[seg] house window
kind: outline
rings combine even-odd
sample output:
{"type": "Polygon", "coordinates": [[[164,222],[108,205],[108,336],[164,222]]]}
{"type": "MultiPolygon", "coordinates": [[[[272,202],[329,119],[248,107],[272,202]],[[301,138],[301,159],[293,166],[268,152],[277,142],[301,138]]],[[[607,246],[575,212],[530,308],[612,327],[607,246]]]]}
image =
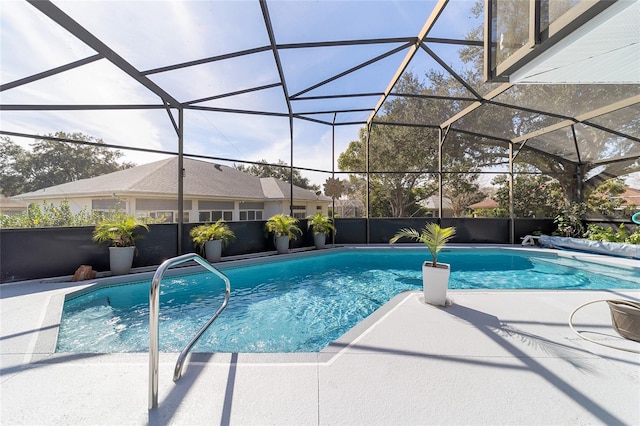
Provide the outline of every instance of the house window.
{"type": "Polygon", "coordinates": [[[263,211],[261,210],[241,210],[240,213],[240,221],[257,220],[262,220],[263,216],[263,211]]]}
{"type": "MultiPolygon", "coordinates": [[[[159,199],[136,199],[136,215],[139,217],[149,217],[156,220],[160,223],[174,223],[177,221],[178,211],[178,204],[177,200],[159,199]]],[[[184,200],[183,205],[183,223],[189,223],[189,216],[188,211],[192,209],[192,200],[184,200]]]]}
{"type": "Polygon", "coordinates": [[[263,220],[264,202],[240,202],[240,221],[257,220],[263,220]]]}
{"type": "Polygon", "coordinates": [[[485,60],[485,78],[490,81],[510,81],[509,78],[532,63],[532,61],[561,40],[572,38],[568,35],[577,34],[576,30],[616,2],[605,0],[573,0],[569,1],[543,0],[534,2],[510,0],[488,0],[485,4],[485,46],[484,50],[485,60]]]}
{"type": "Polygon", "coordinates": [[[226,221],[232,221],[233,219],[234,202],[232,201],[198,200],[199,222],[214,222],[220,219],[224,219],[226,221]]]}
{"type": "Polygon", "coordinates": [[[233,211],[229,210],[213,210],[211,211],[199,211],[199,222],[214,222],[220,219],[224,219],[226,221],[233,221],[233,211]]]}
{"type": "Polygon", "coordinates": [[[117,210],[124,211],[126,210],[126,202],[122,200],[116,199],[92,199],[92,211],[101,213],[102,214],[106,214],[117,210]]]}
{"type": "Polygon", "coordinates": [[[153,219],[155,219],[160,223],[173,223],[174,221],[174,212],[172,211],[155,211],[151,212],[148,212],[148,216],[153,219]]]}
{"type": "Polygon", "coordinates": [[[304,205],[293,205],[291,206],[293,217],[298,219],[302,219],[306,218],[306,206],[304,205]]]}
{"type": "MultiPolygon", "coordinates": [[[[141,211],[137,210],[137,217],[142,219],[147,218],[154,219],[158,223],[175,223],[178,215],[178,211],[141,211]]],[[[190,223],[189,212],[183,212],[183,223],[190,223]]]]}

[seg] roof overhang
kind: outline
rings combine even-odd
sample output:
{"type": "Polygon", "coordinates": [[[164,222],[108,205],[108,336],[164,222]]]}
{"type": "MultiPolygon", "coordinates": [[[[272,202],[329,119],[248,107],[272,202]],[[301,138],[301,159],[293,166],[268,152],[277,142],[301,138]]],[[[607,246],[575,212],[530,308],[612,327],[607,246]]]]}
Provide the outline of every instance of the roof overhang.
{"type": "Polygon", "coordinates": [[[518,70],[510,75],[509,81],[513,83],[534,83],[559,84],[563,83],[582,84],[614,83],[625,84],[640,84],[640,0],[619,0],[518,70]]]}

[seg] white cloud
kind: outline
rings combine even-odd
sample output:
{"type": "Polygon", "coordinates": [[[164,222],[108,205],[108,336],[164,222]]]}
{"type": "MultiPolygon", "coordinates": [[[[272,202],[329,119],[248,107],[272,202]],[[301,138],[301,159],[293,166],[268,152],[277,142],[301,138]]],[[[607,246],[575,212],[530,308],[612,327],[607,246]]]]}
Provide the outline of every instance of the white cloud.
{"type": "MultiPolygon", "coordinates": [[[[108,1],[55,1],[56,5],[90,31],[126,60],[143,70],[222,54],[269,44],[258,2],[187,1],[128,1],[115,3],[108,1]]],[[[119,111],[86,111],[10,112],[2,115],[2,130],[28,133],[83,132],[111,144],[162,150],[177,151],[177,136],[164,110],[123,110],[119,111]]],[[[390,19],[403,25],[390,25],[398,35],[414,35],[427,17],[419,13],[396,14],[398,6],[382,2],[367,3],[351,2],[318,3],[308,2],[272,2],[269,6],[279,42],[287,42],[287,37],[309,37],[315,40],[362,37],[379,34],[379,26],[370,22],[388,23],[390,19]],[[307,19],[301,20],[295,11],[304,12],[307,19]],[[335,19],[350,24],[337,26],[335,19]]],[[[265,116],[214,113],[202,111],[185,111],[185,153],[250,160],[290,161],[289,119],[265,116]]],[[[27,3],[3,0],[2,21],[2,83],[10,81],[88,56],[95,53],[27,3]]],[[[72,71],[3,92],[2,104],[159,104],[158,98],[108,61],[102,60],[72,71]]],[[[211,96],[279,81],[271,51],[262,54],[160,74],[150,74],[149,78],[181,101],[211,96]]],[[[331,170],[331,127],[294,120],[294,165],[302,167],[331,170]]],[[[282,89],[278,88],[222,100],[214,105],[262,111],[287,112],[282,89]]],[[[312,82],[317,82],[333,64],[325,62],[299,69],[299,55],[291,58],[296,66],[287,67],[290,91],[297,78],[305,77],[312,82]]],[[[350,141],[358,138],[358,126],[336,128],[335,157],[345,150],[350,141]]],[[[127,159],[139,163],[157,160],[155,155],[127,151],[127,159]]],[[[413,11],[428,11],[423,1],[407,5],[413,11]]],[[[327,102],[327,107],[340,109],[341,105],[327,102]]],[[[357,64],[365,59],[349,58],[357,64]]],[[[343,58],[336,56],[334,62],[339,64],[343,58]]]]}
{"type": "Polygon", "coordinates": [[[68,63],[96,53],[68,33],[28,3],[23,1],[7,1],[3,0],[0,15],[1,23],[0,27],[1,35],[0,61],[2,65],[0,75],[3,83],[12,81],[68,63]]]}

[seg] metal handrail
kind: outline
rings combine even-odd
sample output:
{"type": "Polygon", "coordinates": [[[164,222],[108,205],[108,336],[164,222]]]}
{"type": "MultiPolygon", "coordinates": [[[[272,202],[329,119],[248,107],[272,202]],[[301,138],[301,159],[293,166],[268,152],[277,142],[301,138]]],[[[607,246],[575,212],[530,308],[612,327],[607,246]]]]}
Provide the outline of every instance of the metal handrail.
{"type": "Polygon", "coordinates": [[[189,253],[169,259],[162,263],[155,272],[150,289],[150,296],[149,323],[150,325],[149,336],[149,410],[156,408],[158,404],[158,376],[159,354],[159,288],[162,277],[168,268],[190,261],[194,261],[219,277],[225,282],[225,297],[222,305],[215,313],[209,321],[201,328],[192,340],[188,343],[180,354],[174,370],[174,382],[180,378],[183,364],[187,354],[206,330],[226,307],[228,303],[230,292],[230,282],[227,276],[214,267],[201,257],[194,253],[189,253]]]}

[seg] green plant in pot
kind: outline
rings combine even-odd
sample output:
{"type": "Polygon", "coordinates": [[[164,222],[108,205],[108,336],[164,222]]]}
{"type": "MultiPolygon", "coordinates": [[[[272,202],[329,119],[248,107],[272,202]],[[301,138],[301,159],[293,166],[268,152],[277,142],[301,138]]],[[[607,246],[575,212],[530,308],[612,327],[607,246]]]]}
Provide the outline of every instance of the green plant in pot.
{"type": "Polygon", "coordinates": [[[314,237],[314,243],[316,248],[320,249],[324,248],[326,240],[326,236],[331,232],[336,232],[336,229],[332,222],[332,219],[324,215],[320,211],[313,216],[307,217],[308,221],[308,228],[312,229],[314,237]]]}
{"type": "Polygon", "coordinates": [[[299,221],[295,218],[284,214],[277,214],[270,217],[267,221],[265,226],[267,231],[274,234],[276,248],[279,254],[284,254],[289,252],[289,241],[297,239],[297,234],[302,236],[302,232],[298,225],[299,221]]]}
{"type": "Polygon", "coordinates": [[[222,250],[225,247],[235,239],[235,233],[230,229],[228,224],[222,218],[214,223],[201,225],[191,228],[190,235],[194,244],[200,251],[204,250],[205,258],[210,262],[219,262],[221,258],[222,250]]]}
{"type": "Polygon", "coordinates": [[[136,249],[135,245],[135,241],[143,236],[135,232],[140,228],[149,230],[148,225],[141,220],[131,215],[119,214],[115,214],[101,220],[95,227],[93,233],[93,240],[99,243],[108,242],[110,245],[109,249],[110,255],[110,267],[112,275],[120,275],[129,273],[131,268],[136,249]]]}
{"type": "Polygon", "coordinates": [[[455,227],[449,227],[443,228],[434,222],[428,222],[420,232],[411,228],[405,228],[400,230],[390,239],[389,243],[392,244],[403,238],[407,238],[425,244],[432,257],[432,262],[425,261],[422,266],[424,299],[426,303],[444,306],[446,303],[446,295],[451,265],[437,262],[437,257],[440,250],[454,237],[456,232],[455,227]]]}

